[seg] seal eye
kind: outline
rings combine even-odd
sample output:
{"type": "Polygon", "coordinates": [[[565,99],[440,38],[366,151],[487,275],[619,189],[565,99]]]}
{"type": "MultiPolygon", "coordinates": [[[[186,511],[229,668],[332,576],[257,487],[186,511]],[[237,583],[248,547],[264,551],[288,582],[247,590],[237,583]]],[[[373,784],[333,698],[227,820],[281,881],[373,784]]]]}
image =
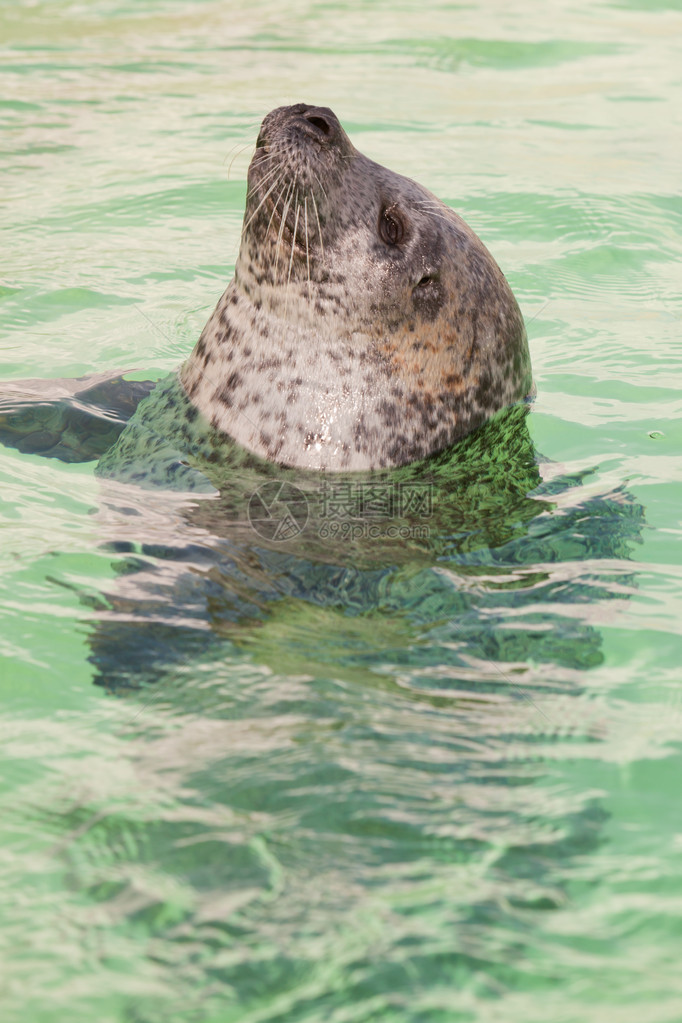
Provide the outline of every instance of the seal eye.
{"type": "Polygon", "coordinates": [[[379,219],[379,233],[382,240],[389,246],[395,246],[400,244],[404,237],[405,231],[403,222],[393,207],[389,208],[383,207],[379,219]]]}
{"type": "Polygon", "coordinates": [[[440,278],[440,272],[437,268],[432,270],[427,270],[425,274],[417,281],[413,287],[413,293],[416,295],[432,294],[435,286],[438,282],[440,278]]]}

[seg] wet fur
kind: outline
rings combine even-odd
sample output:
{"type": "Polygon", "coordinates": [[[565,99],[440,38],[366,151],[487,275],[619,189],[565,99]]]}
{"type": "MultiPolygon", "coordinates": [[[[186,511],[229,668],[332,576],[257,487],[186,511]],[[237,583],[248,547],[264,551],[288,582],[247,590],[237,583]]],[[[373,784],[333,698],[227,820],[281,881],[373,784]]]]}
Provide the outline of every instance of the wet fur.
{"type": "Polygon", "coordinates": [[[264,121],[249,172],[249,186],[241,247],[234,275],[180,375],[189,399],[214,427],[265,460],[307,469],[363,470],[402,465],[442,450],[478,427],[497,410],[526,396],[533,385],[523,319],[505,277],[474,232],[451,210],[420,185],[377,164],[356,151],[331,110],[299,104],[274,110],[264,121]],[[395,244],[382,235],[382,217],[399,224],[401,237],[395,244]]]}

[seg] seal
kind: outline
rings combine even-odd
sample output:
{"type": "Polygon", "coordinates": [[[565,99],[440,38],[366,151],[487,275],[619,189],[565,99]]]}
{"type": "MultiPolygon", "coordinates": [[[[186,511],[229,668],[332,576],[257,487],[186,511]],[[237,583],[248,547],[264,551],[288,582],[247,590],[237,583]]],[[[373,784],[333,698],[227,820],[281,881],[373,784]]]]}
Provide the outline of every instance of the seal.
{"type": "Polygon", "coordinates": [[[9,396],[5,415],[0,400],[0,440],[74,462],[100,456],[98,475],[155,487],[215,491],[244,457],[291,469],[339,471],[391,470],[445,451],[504,407],[520,402],[533,388],[524,320],[503,273],[478,237],[456,213],[419,184],[375,163],[357,151],[330,109],[301,104],[274,109],[263,121],[248,174],[248,189],[240,249],[233,278],[208,321],[189,359],[172,378],[156,385],[127,382],[119,375],[65,382],[51,404],[9,396]]]}
{"type": "Polygon", "coordinates": [[[273,110],[263,121],[249,170],[246,208],[236,271],[179,376],[189,400],[215,428],[260,458],[286,466],[315,470],[370,470],[404,465],[443,450],[485,422],[494,412],[527,396],[533,385],[524,321],[503,273],[478,237],[458,215],[421,185],[376,163],[356,150],[331,109],[301,103],[273,110]]]}

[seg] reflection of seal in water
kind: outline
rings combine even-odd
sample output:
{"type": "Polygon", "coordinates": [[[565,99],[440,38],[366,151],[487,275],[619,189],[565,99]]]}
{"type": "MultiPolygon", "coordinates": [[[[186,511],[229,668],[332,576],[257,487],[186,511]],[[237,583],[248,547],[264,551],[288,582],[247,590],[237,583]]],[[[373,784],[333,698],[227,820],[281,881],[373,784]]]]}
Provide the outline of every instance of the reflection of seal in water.
{"type": "Polygon", "coordinates": [[[526,396],[533,384],[522,316],[505,278],[481,242],[463,220],[420,185],[373,162],[356,151],[331,110],[302,104],[273,110],[263,122],[248,177],[249,186],[241,247],[234,276],[180,376],[188,395],[214,427],[264,459],[305,469],[360,470],[405,464],[441,450],[480,425],[497,410],[526,396]]]}

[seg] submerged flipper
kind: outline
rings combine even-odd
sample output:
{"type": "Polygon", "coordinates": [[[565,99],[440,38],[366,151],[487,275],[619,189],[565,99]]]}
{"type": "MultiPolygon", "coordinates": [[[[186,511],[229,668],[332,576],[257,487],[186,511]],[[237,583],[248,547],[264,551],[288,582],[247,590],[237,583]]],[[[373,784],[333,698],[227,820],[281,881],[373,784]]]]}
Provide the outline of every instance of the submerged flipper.
{"type": "Polygon", "coordinates": [[[0,391],[0,443],[27,453],[39,454],[66,462],[80,462],[96,460],[114,444],[139,404],[154,388],[156,381],[129,381],[122,374],[112,372],[73,379],[29,380],[5,383],[0,391]]]}
{"type": "MultiPolygon", "coordinates": [[[[216,495],[218,491],[201,470],[202,456],[214,431],[192,405],[179,380],[174,372],[156,385],[152,393],[146,396],[116,442],[104,453],[97,466],[96,473],[100,478],[135,484],[146,489],[159,489],[180,492],[193,492],[216,495]]],[[[235,443],[221,435],[220,439],[221,451],[233,448],[235,443]]]]}

